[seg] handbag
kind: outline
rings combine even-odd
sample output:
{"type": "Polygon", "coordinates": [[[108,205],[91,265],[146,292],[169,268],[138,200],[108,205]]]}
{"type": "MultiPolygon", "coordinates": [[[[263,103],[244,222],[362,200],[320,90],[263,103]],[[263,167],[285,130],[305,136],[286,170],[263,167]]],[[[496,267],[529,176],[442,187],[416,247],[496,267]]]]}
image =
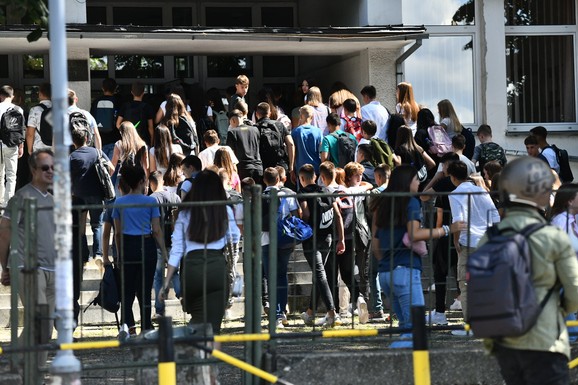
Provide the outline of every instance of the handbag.
{"type": "Polygon", "coordinates": [[[409,235],[406,231],[402,239],[403,244],[408,248],[414,253],[422,257],[423,257],[427,256],[428,252],[427,248],[426,243],[424,240],[416,241],[411,241],[409,237],[409,235]]]}
{"type": "Polygon", "coordinates": [[[299,242],[305,241],[313,236],[313,231],[311,227],[305,222],[298,217],[294,216],[288,216],[278,220],[278,245],[287,245],[292,243],[296,241],[299,242]]]}
{"type": "Polygon", "coordinates": [[[115,191],[113,183],[107,167],[108,162],[101,150],[97,150],[98,154],[98,157],[94,165],[96,172],[101,188],[104,200],[108,200],[107,201],[115,199],[115,191]]]}

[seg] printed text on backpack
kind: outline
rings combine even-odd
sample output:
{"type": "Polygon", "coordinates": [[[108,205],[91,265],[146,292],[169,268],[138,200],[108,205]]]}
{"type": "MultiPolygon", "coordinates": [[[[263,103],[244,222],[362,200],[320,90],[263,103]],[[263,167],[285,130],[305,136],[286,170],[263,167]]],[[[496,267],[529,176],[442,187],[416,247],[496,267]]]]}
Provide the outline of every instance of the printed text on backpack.
{"type": "Polygon", "coordinates": [[[0,140],[2,144],[8,147],[12,147],[17,146],[24,142],[24,137],[25,123],[23,114],[16,107],[9,107],[0,119],[0,140]]]}

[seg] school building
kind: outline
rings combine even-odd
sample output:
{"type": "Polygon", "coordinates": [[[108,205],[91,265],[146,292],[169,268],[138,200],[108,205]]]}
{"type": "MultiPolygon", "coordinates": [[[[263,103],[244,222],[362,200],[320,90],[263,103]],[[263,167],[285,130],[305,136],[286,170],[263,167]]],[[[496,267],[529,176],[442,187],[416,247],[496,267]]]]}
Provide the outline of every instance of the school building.
{"type": "MultiPolygon", "coordinates": [[[[395,85],[402,80],[413,84],[417,101],[437,113],[436,103],[443,98],[452,101],[464,125],[474,128],[485,122],[494,129],[494,140],[508,150],[522,151],[524,137],[533,126],[543,125],[552,133],[549,141],[569,150],[570,155],[578,155],[576,60],[578,27],[576,0],[526,1],[504,0],[316,0],[255,0],[251,1],[155,0],[66,0],[67,34],[70,85],[79,95],[81,107],[88,108],[90,99],[99,93],[102,78],[114,77],[124,91],[137,79],[146,84],[148,92],[161,98],[165,86],[176,78],[188,84],[197,83],[205,89],[215,87],[225,90],[239,73],[246,73],[251,79],[249,103],[263,85],[281,87],[286,100],[291,99],[295,90],[304,78],[315,78],[326,98],[332,82],[341,81],[357,94],[366,83],[376,85],[379,100],[391,110],[395,104],[395,85]]],[[[28,43],[26,37],[33,27],[22,24],[16,12],[8,5],[5,25],[0,26],[0,82],[25,90],[27,104],[34,103],[36,85],[49,80],[49,42],[45,36],[35,43],[28,43]]]]}

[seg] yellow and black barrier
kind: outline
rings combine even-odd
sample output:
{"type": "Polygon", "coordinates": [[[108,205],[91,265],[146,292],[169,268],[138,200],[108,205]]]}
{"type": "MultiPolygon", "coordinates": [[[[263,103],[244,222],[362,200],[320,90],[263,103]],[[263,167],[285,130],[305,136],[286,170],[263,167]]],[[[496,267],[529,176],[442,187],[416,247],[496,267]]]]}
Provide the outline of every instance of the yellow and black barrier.
{"type": "Polygon", "coordinates": [[[431,383],[429,352],[427,346],[427,332],[425,322],[425,306],[412,306],[412,312],[413,332],[412,336],[413,340],[413,349],[414,383],[416,385],[430,385],[431,383]]]}

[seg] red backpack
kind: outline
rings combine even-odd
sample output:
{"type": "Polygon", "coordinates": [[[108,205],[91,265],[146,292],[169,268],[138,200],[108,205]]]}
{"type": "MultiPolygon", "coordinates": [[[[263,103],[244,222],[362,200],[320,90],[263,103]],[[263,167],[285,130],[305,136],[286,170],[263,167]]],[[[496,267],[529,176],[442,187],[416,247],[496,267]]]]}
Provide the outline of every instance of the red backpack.
{"type": "Polygon", "coordinates": [[[360,141],[362,137],[361,132],[361,125],[362,121],[361,118],[353,117],[343,116],[343,120],[344,118],[346,125],[345,124],[345,129],[344,131],[351,134],[355,136],[355,137],[358,142],[360,141]]]}

